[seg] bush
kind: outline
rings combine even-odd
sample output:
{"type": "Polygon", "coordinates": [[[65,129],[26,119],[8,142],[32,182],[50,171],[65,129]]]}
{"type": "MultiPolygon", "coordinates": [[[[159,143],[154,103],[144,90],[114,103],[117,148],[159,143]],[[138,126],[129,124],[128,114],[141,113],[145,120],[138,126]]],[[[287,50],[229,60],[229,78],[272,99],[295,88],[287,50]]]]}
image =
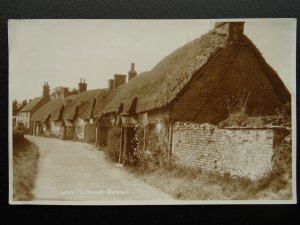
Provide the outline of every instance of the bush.
{"type": "Polygon", "coordinates": [[[267,116],[263,118],[263,120],[266,125],[281,126],[287,127],[291,127],[291,104],[289,103],[287,103],[280,108],[282,109],[276,109],[273,115],[267,116]]]}
{"type": "Polygon", "coordinates": [[[24,132],[20,130],[16,129],[14,129],[13,132],[13,143],[15,144],[22,143],[24,140],[24,132]]]}
{"type": "Polygon", "coordinates": [[[163,123],[161,120],[161,128],[159,131],[155,131],[155,126],[149,127],[148,125],[148,134],[147,138],[152,140],[152,144],[146,144],[146,149],[143,143],[144,137],[144,128],[140,126],[136,126],[135,142],[138,143],[133,156],[136,163],[133,164],[137,172],[142,173],[152,172],[158,168],[162,167],[166,167],[168,164],[168,134],[169,130],[165,120],[163,123]]]}
{"type": "Polygon", "coordinates": [[[110,129],[109,128],[108,135],[107,152],[109,157],[113,160],[116,161],[118,161],[119,157],[120,144],[121,132],[121,128],[117,127],[114,127],[110,129]]]}

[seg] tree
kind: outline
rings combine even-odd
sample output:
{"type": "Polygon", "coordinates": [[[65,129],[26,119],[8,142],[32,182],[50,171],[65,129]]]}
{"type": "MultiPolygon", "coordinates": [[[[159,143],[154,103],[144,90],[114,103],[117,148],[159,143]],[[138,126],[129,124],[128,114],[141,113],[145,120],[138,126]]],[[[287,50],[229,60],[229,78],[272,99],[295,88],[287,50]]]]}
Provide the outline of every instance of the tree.
{"type": "Polygon", "coordinates": [[[19,110],[18,109],[18,102],[15,98],[15,100],[13,100],[12,105],[13,116],[16,116],[19,110]]]}
{"type": "Polygon", "coordinates": [[[24,108],[27,104],[27,100],[25,100],[27,99],[23,100],[19,109],[19,111],[24,108]]]}
{"type": "Polygon", "coordinates": [[[78,90],[75,88],[73,88],[70,94],[73,95],[74,95],[78,94],[78,90]]]}
{"type": "Polygon", "coordinates": [[[26,99],[22,101],[22,103],[17,101],[17,99],[15,99],[14,101],[13,99],[12,106],[13,116],[16,116],[20,110],[24,108],[27,104],[27,100],[26,99]]]}
{"type": "Polygon", "coordinates": [[[70,95],[74,95],[78,94],[78,90],[75,88],[74,87],[71,91],[71,89],[67,87],[59,86],[60,87],[56,87],[50,90],[50,96],[53,98],[62,97],[62,95],[63,91],[66,87],[68,91],[67,96],[70,95]]]}
{"type": "Polygon", "coordinates": [[[64,89],[64,87],[62,86],[57,87],[53,88],[50,92],[50,96],[54,98],[59,97],[61,97],[62,92],[64,89]]]}

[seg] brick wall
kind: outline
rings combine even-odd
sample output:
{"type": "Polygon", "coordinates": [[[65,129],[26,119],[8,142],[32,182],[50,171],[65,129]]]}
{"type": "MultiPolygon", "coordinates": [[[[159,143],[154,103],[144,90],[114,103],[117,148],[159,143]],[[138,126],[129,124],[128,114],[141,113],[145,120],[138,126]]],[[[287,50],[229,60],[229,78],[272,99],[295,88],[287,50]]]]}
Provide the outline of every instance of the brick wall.
{"type": "Polygon", "coordinates": [[[275,131],[271,129],[221,129],[209,124],[198,124],[186,122],[175,122],[173,126],[173,132],[172,153],[171,160],[176,165],[202,169],[202,171],[212,172],[216,172],[221,174],[228,173],[232,175],[245,176],[254,179],[261,176],[272,169],[273,144],[275,131]]]}

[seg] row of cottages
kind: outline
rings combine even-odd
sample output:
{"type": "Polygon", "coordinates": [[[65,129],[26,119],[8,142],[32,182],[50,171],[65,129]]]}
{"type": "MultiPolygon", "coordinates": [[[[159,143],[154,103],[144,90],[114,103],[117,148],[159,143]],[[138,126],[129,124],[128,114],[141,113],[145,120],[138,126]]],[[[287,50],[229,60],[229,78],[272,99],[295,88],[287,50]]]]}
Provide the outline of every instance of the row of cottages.
{"type": "Polygon", "coordinates": [[[97,96],[106,91],[105,89],[87,90],[87,84],[84,79],[81,79],[78,85],[78,94],[74,95],[70,95],[68,88],[63,89],[60,97],[53,98],[37,110],[32,117],[32,121],[34,124],[34,135],[38,135],[56,137],[65,140],[75,140],[84,141],[90,143],[95,142],[95,125],[92,119],[93,110],[97,96]]]}
{"type": "Polygon", "coordinates": [[[270,168],[273,134],[269,131],[245,131],[217,130],[208,124],[216,125],[228,118],[229,114],[238,113],[242,106],[245,114],[249,116],[263,116],[272,114],[275,110],[291,100],[290,94],[278,75],[267,63],[253,43],[244,34],[244,22],[217,22],[212,30],[200,37],[179,48],[166,57],[151,70],[137,75],[133,63],[126,80],[126,75],[116,74],[113,79],[108,80],[108,88],[88,91],[85,84],[79,84],[80,94],[72,96],[68,96],[63,99],[53,99],[36,112],[33,117],[36,133],[50,131],[49,135],[56,132],[63,139],[69,139],[74,138],[95,144],[99,147],[107,145],[109,132],[112,128],[120,130],[119,151],[119,163],[126,163],[136,156],[136,148],[149,155],[161,154],[162,163],[172,161],[179,165],[189,165],[210,171],[216,169],[220,172],[225,172],[224,167],[239,167],[236,171],[251,171],[250,176],[260,174],[270,168]],[[269,166],[256,171],[256,164],[269,166]],[[224,156],[226,148],[236,150],[224,156]],[[240,153],[247,154],[253,158],[246,160],[240,153]],[[255,143],[262,145],[255,148],[255,143]],[[238,149],[243,145],[246,149],[238,149]],[[266,160],[258,163],[261,158],[266,160]],[[248,143],[249,137],[252,142],[248,143]],[[233,143],[237,145],[229,146],[233,143]]]}
{"type": "MultiPolygon", "coordinates": [[[[137,147],[142,148],[144,152],[152,154],[162,152],[164,161],[178,160],[178,164],[183,164],[178,157],[184,157],[192,160],[202,134],[189,142],[183,149],[179,149],[181,143],[185,141],[177,135],[179,130],[188,123],[194,123],[194,129],[201,129],[196,125],[207,124],[217,125],[228,117],[230,113],[238,113],[237,108],[242,104],[238,101],[243,98],[245,114],[251,116],[265,116],[273,113],[275,109],[290,101],[291,97],[289,92],[275,71],[267,63],[253,43],[244,34],[244,22],[217,22],[211,31],[179,48],[166,57],[151,70],[137,75],[134,69],[134,64],[128,75],[127,84],[125,75],[115,75],[115,80],[109,80],[108,95],[97,100],[93,113],[93,118],[97,120],[96,144],[99,146],[107,144],[108,130],[114,127],[120,127],[121,131],[119,159],[120,164],[134,156],[137,147]],[[184,153],[178,153],[175,158],[176,151],[184,151],[184,153]]],[[[209,165],[217,161],[208,152],[198,157],[212,162],[209,165]]],[[[195,163],[195,167],[204,165],[200,159],[195,163]]],[[[184,131],[188,136],[193,135],[193,131],[184,131]]],[[[245,165],[246,171],[251,166],[245,165]]],[[[219,141],[215,139],[206,143],[219,141]]],[[[220,151],[217,155],[222,154],[222,146],[220,151]]],[[[230,162],[234,167],[235,161],[230,162]]],[[[213,131],[208,135],[212,137],[213,131]]],[[[232,156],[227,156],[230,161],[232,156]]],[[[249,151],[248,146],[245,151],[249,151]]]]}
{"type": "Polygon", "coordinates": [[[32,118],[32,117],[36,111],[50,100],[49,86],[47,82],[45,82],[43,86],[43,90],[42,95],[41,97],[37,97],[32,100],[17,114],[16,119],[16,124],[20,129],[24,129],[25,133],[33,134],[34,124],[32,118]]]}

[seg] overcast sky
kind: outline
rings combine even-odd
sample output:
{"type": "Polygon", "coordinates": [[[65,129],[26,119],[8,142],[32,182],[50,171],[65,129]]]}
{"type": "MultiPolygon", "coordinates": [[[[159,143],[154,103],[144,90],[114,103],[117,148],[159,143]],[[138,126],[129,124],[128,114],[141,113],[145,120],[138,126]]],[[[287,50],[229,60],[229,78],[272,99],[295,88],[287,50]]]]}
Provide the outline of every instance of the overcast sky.
{"type": "MultiPolygon", "coordinates": [[[[167,55],[179,47],[209,31],[213,27],[214,21],[210,20],[9,20],[9,83],[11,99],[23,100],[41,96],[43,82],[47,80],[51,88],[65,86],[72,88],[77,88],[80,78],[85,78],[89,89],[106,88],[108,79],[112,78],[115,73],[127,74],[130,68],[130,63],[134,62],[138,73],[149,70],[167,55]]],[[[295,94],[296,20],[276,20],[247,20],[245,24],[245,33],[259,49],[267,61],[278,73],[288,88],[295,94]]]]}

